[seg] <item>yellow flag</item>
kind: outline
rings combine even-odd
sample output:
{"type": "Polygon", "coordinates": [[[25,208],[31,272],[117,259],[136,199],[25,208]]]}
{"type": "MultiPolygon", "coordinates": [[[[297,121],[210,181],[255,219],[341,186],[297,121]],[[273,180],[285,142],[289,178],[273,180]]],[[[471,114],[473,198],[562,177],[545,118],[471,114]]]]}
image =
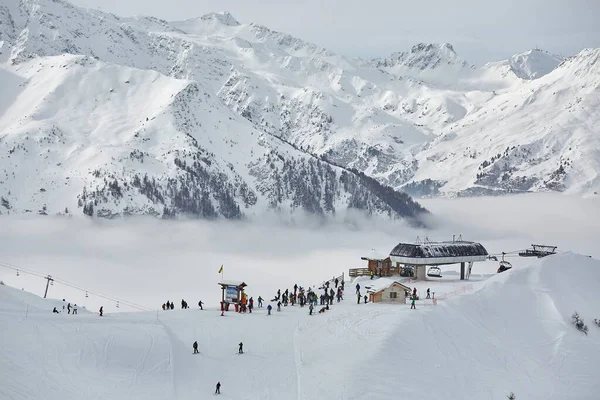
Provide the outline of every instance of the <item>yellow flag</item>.
{"type": "Polygon", "coordinates": [[[223,271],[223,264],[222,264],[218,272],[218,273],[222,273],[223,271]]]}

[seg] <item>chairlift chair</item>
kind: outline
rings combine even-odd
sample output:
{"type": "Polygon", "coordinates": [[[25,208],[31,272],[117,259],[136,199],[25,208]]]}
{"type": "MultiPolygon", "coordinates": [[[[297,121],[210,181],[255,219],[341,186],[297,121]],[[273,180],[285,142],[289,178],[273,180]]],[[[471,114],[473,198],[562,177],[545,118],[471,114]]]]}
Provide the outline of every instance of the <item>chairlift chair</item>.
{"type": "Polygon", "coordinates": [[[504,260],[505,253],[503,251],[502,255],[502,259],[499,263],[499,268],[497,269],[497,273],[499,273],[503,272],[512,268],[512,264],[509,262],[504,260]]]}
{"type": "Polygon", "coordinates": [[[433,266],[435,267],[430,267],[427,273],[428,278],[429,277],[440,278],[442,277],[441,273],[441,269],[438,267],[433,266]]]}
{"type": "Polygon", "coordinates": [[[500,261],[499,268],[497,269],[497,273],[500,273],[512,268],[512,264],[510,262],[504,261],[500,261]]]}

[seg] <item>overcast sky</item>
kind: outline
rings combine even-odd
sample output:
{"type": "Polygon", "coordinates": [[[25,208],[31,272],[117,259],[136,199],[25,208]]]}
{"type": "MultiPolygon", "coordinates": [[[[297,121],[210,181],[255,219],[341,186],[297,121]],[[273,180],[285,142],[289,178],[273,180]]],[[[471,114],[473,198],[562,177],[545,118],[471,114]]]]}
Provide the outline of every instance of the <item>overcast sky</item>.
{"type": "Polygon", "coordinates": [[[375,57],[406,49],[419,42],[450,42],[462,57],[475,64],[501,59],[537,46],[551,52],[567,56],[575,54],[585,47],[600,47],[600,0],[349,0],[102,0],[69,0],[76,4],[99,9],[123,16],[150,15],[169,20],[180,20],[203,15],[210,12],[228,10],[241,23],[255,22],[318,44],[348,56],[375,57]]]}

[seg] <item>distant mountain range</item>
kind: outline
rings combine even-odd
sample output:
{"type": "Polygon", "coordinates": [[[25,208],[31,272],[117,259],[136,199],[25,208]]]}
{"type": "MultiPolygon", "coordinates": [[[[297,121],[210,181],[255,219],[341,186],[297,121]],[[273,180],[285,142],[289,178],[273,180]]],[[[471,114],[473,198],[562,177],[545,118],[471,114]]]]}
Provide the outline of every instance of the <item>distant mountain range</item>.
{"type": "Polygon", "coordinates": [[[271,210],[289,215],[301,210],[316,215],[342,215],[353,208],[386,218],[405,218],[417,224],[424,210],[407,195],[470,195],[551,190],[590,195],[600,187],[600,140],[597,131],[600,78],[598,49],[588,49],[566,60],[536,49],[477,69],[459,57],[450,44],[418,44],[410,50],[374,60],[349,59],[316,45],[256,24],[241,25],[228,12],[215,13],[182,22],[169,22],[150,17],[123,18],[93,10],[82,9],[60,0],[7,0],[0,4],[0,202],[0,213],[81,213],[106,217],[140,213],[167,217],[185,214],[207,217],[246,218],[271,210]]]}

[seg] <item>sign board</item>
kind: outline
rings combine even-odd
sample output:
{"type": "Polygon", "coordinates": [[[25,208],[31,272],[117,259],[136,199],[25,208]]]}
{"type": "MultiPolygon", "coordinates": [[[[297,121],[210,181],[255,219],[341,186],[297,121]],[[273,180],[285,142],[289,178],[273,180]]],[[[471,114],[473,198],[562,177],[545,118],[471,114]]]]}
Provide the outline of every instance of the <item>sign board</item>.
{"type": "Polygon", "coordinates": [[[238,291],[237,287],[233,286],[227,286],[225,292],[225,301],[231,303],[236,303],[238,300],[238,291]]]}

